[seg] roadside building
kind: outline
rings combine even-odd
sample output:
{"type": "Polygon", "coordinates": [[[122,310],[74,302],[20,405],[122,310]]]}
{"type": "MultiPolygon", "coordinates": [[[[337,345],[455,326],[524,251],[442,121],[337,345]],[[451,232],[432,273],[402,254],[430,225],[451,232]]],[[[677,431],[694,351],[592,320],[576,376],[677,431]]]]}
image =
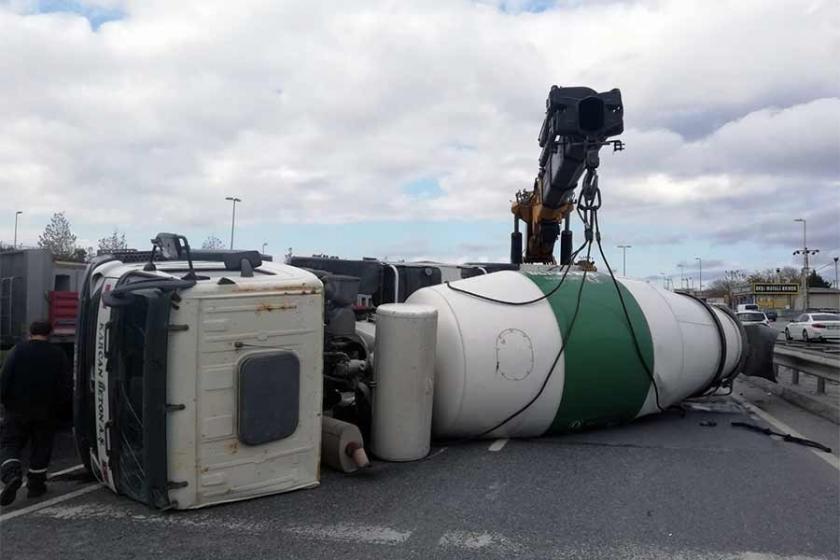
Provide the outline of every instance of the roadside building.
{"type": "MultiPolygon", "coordinates": [[[[834,288],[808,287],[808,303],[807,307],[811,309],[829,309],[840,310],[840,289],[834,288]]],[[[806,307],[803,294],[797,295],[796,303],[797,309],[803,309],[806,307]]]]}
{"type": "Polygon", "coordinates": [[[789,310],[820,309],[840,309],[840,291],[836,288],[828,288],[808,287],[808,302],[806,306],[805,297],[800,285],[796,283],[756,283],[733,293],[733,307],[742,304],[755,303],[763,310],[773,310],[781,312],[789,310]]]}
{"type": "Polygon", "coordinates": [[[761,310],[773,310],[781,312],[786,310],[801,309],[801,307],[797,307],[797,299],[800,293],[800,286],[796,283],[755,283],[733,292],[732,308],[736,308],[739,304],[757,304],[761,310]]]}

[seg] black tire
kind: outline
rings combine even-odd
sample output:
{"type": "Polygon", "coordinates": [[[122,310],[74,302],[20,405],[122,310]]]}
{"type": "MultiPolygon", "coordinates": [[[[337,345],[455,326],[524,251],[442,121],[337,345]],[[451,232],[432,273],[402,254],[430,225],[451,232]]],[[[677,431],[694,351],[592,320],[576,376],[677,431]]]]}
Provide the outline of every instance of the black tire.
{"type": "Polygon", "coordinates": [[[793,340],[793,339],[788,328],[787,327],[784,331],[785,340],[789,342],[793,340]]]}
{"type": "Polygon", "coordinates": [[[803,329],[802,333],[802,337],[803,341],[807,343],[811,342],[811,341],[808,336],[807,331],[806,329],[803,329]]]}

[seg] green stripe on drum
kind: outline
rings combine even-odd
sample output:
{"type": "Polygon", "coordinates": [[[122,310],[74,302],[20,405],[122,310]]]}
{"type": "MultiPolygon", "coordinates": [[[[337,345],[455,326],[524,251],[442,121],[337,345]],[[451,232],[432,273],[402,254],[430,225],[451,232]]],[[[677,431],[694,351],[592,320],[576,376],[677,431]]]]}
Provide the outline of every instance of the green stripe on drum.
{"type": "MultiPolygon", "coordinates": [[[[565,342],[565,380],[561,401],[555,417],[546,433],[560,433],[626,422],[635,418],[646,400],[650,385],[650,380],[637,354],[622,306],[611,278],[603,274],[589,273],[583,290],[579,313],[570,334],[569,330],[583,274],[569,275],[560,289],[548,298],[565,342]]],[[[618,283],[645,361],[653,372],[654,359],[653,346],[648,324],[640,307],[628,290],[618,283]]],[[[561,275],[525,273],[545,294],[554,289],[561,275]]]]}

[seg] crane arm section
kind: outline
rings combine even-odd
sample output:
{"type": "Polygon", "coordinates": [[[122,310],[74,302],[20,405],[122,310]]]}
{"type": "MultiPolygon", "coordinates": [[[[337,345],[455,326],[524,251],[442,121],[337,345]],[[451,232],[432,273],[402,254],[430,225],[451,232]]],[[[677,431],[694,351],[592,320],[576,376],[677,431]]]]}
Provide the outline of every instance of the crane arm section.
{"type": "MultiPolygon", "coordinates": [[[[563,234],[561,262],[571,254],[571,232],[568,228],[568,217],[573,208],[575,189],[585,169],[597,167],[599,151],[609,137],[623,133],[623,107],[620,90],[616,89],[601,93],[586,87],[559,87],[555,85],[551,88],[546,103],[546,115],[537,140],[542,149],[539,160],[539,171],[532,188],[519,191],[511,207],[514,217],[514,229],[511,246],[511,260],[515,263],[554,263],[554,245],[560,233],[560,224],[566,219],[567,227],[563,234]],[[527,242],[523,256],[522,235],[519,231],[519,221],[525,222],[527,242]]],[[[613,146],[620,150],[621,143],[617,141],[613,146]]]]}

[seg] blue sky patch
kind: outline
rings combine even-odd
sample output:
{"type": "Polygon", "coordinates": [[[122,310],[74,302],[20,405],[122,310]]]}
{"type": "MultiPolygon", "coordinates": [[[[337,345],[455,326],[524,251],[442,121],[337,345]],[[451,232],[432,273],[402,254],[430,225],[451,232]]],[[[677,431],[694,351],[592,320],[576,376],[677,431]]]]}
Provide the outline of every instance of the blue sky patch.
{"type": "Polygon", "coordinates": [[[121,20],[125,17],[125,13],[121,10],[117,8],[108,8],[89,4],[74,0],[40,0],[36,5],[35,13],[71,13],[83,16],[88,20],[92,29],[96,32],[102,24],[111,21],[121,20]]]}
{"type": "Polygon", "coordinates": [[[556,6],[556,0],[527,0],[525,1],[502,1],[499,6],[499,8],[502,12],[509,13],[519,13],[523,12],[536,13],[540,13],[548,10],[556,6]]]}
{"type": "Polygon", "coordinates": [[[412,196],[420,198],[434,198],[442,195],[443,191],[437,179],[436,178],[424,178],[418,179],[407,184],[402,187],[403,192],[412,196]]]}

